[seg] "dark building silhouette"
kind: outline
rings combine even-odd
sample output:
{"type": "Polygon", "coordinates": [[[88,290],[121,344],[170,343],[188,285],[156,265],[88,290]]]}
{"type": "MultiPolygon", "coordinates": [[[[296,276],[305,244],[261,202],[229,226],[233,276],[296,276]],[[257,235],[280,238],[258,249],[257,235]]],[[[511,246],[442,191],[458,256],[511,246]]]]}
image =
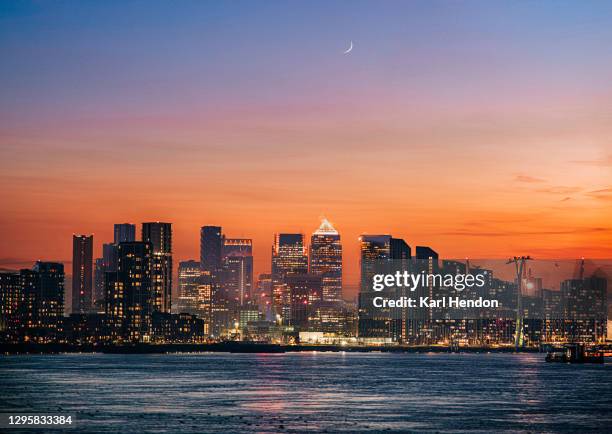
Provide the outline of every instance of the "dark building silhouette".
{"type": "Polygon", "coordinates": [[[142,224],[142,242],[150,242],[153,250],[152,263],[152,270],[151,274],[153,295],[152,304],[153,311],[165,312],[169,313],[171,310],[171,301],[173,272],[172,249],[172,232],[171,223],[155,222],[147,222],[142,224]]]}
{"type": "Polygon", "coordinates": [[[73,250],[72,273],[72,313],[86,313],[92,311],[93,293],[93,235],[73,235],[73,250]]]}
{"type": "Polygon", "coordinates": [[[438,260],[438,253],[429,247],[423,246],[416,246],[416,252],[415,256],[417,260],[426,260],[433,259],[438,260]]]}
{"type": "Polygon", "coordinates": [[[153,300],[152,265],[154,253],[152,243],[148,242],[128,242],[118,244],[117,248],[118,256],[117,271],[106,273],[106,313],[110,330],[110,336],[113,341],[136,342],[145,342],[150,340],[152,332],[151,319],[153,308],[153,300]]]}
{"type": "Polygon", "coordinates": [[[200,257],[201,269],[213,275],[217,274],[221,268],[222,262],[223,237],[222,232],[222,228],[217,226],[202,226],[200,232],[200,257]]]}
{"type": "Polygon", "coordinates": [[[322,300],[322,278],[320,275],[306,274],[292,274],[284,277],[285,283],[290,300],[290,314],[286,320],[288,324],[293,326],[296,331],[304,331],[308,330],[309,322],[309,316],[314,305],[322,300]]]}
{"type": "Polygon", "coordinates": [[[122,223],[120,224],[114,224],[114,243],[118,244],[122,242],[132,242],[136,240],[136,225],[129,223],[122,223]]]}
{"type": "Polygon", "coordinates": [[[96,258],[94,261],[94,274],[93,279],[94,283],[93,296],[93,309],[97,312],[104,308],[105,281],[105,277],[106,269],[104,262],[104,258],[96,258]]]}
{"type": "Polygon", "coordinates": [[[117,244],[111,243],[106,243],[102,245],[103,249],[103,261],[105,269],[108,272],[112,271],[116,271],[117,265],[117,244]]]}

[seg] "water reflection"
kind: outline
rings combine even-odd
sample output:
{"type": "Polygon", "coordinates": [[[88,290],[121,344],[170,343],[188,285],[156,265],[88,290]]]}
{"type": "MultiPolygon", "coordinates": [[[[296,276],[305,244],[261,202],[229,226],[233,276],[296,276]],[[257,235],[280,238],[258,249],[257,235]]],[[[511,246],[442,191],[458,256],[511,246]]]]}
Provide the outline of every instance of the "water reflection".
{"type": "Polygon", "coordinates": [[[488,431],[501,429],[515,431],[605,431],[612,423],[610,408],[612,401],[612,366],[577,366],[544,364],[540,355],[462,354],[317,353],[253,355],[213,354],[11,356],[0,358],[0,405],[4,411],[62,411],[79,413],[79,432],[217,432],[340,431],[381,430],[488,431]]]}

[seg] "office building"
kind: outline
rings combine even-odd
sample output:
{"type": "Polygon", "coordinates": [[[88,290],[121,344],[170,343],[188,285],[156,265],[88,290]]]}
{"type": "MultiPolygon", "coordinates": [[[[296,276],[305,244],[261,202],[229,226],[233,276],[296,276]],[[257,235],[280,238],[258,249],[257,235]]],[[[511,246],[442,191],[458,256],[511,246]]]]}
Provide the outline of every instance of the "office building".
{"type": "Polygon", "coordinates": [[[286,276],[298,274],[308,274],[308,258],[305,247],[303,234],[275,234],[274,241],[272,248],[272,260],[271,271],[272,283],[272,297],[273,305],[276,315],[286,323],[290,317],[291,303],[290,295],[288,291],[284,280],[286,276]]]}
{"type": "Polygon", "coordinates": [[[328,220],[324,219],[319,228],[312,234],[311,239],[309,261],[309,273],[321,276],[322,282],[323,300],[328,301],[340,301],[342,298],[342,247],[339,233],[331,224],[328,220]]]}
{"type": "Polygon", "coordinates": [[[310,315],[312,306],[322,300],[322,278],[320,275],[306,274],[292,274],[284,276],[284,280],[290,299],[290,310],[289,314],[285,319],[287,324],[293,326],[295,331],[306,331],[308,328],[310,315]]]}
{"type": "Polygon", "coordinates": [[[178,296],[180,312],[195,313],[198,308],[198,290],[199,280],[201,273],[199,261],[191,260],[186,261],[180,261],[178,269],[178,296]]]}
{"type": "Polygon", "coordinates": [[[253,270],[252,239],[237,239],[223,238],[222,261],[222,284],[226,297],[236,305],[241,306],[251,298],[253,282],[253,270]]]}

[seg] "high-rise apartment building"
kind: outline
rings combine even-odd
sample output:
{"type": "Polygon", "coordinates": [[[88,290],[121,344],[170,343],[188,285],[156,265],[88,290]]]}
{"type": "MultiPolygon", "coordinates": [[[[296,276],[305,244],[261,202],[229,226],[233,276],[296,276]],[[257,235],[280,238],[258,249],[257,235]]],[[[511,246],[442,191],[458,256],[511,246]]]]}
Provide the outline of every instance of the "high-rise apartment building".
{"type": "Polygon", "coordinates": [[[142,241],[151,243],[153,253],[152,260],[152,272],[151,272],[153,296],[153,311],[170,313],[171,309],[172,278],[173,274],[172,249],[172,232],[171,223],[155,222],[147,222],[142,224],[142,241]]]}
{"type": "Polygon", "coordinates": [[[31,270],[23,269],[20,273],[20,283],[23,293],[24,300],[23,313],[21,320],[25,330],[24,339],[40,342],[51,342],[56,341],[60,334],[64,310],[64,264],[38,261],[31,270]]]}
{"type": "Polygon", "coordinates": [[[73,250],[72,273],[72,313],[87,313],[91,311],[93,298],[93,235],[73,235],[73,250]]]}
{"type": "Polygon", "coordinates": [[[135,241],[136,233],[136,225],[129,223],[123,223],[119,224],[114,224],[114,243],[118,244],[122,242],[131,242],[135,241]]]}
{"type": "Polygon", "coordinates": [[[151,337],[151,322],[153,301],[152,280],[152,263],[154,254],[152,243],[148,242],[127,242],[118,244],[117,248],[118,258],[116,271],[106,273],[106,313],[111,330],[111,338],[116,341],[135,342],[148,342],[151,337]]]}

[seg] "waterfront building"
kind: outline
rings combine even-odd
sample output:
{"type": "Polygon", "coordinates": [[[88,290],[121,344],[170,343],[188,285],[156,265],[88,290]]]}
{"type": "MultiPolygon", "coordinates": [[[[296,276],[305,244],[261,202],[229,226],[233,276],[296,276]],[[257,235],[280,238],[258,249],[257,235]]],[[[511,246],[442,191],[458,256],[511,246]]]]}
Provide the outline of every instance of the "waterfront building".
{"type": "Polygon", "coordinates": [[[106,272],[106,314],[110,329],[109,332],[112,340],[122,342],[149,342],[152,333],[151,318],[153,307],[152,272],[153,254],[153,247],[151,242],[125,242],[117,245],[118,261],[116,271],[106,272]]]}
{"type": "Polygon", "coordinates": [[[62,331],[62,323],[64,312],[64,281],[65,277],[63,264],[59,263],[37,261],[32,269],[23,269],[20,273],[20,284],[23,295],[23,309],[20,309],[20,321],[23,326],[22,337],[24,341],[45,342],[56,342],[61,339],[62,331]]]}
{"type": "Polygon", "coordinates": [[[0,271],[0,342],[5,341],[12,342],[17,341],[21,331],[20,310],[23,304],[23,294],[20,282],[20,273],[12,271],[0,271]]]}
{"type": "Polygon", "coordinates": [[[564,322],[564,334],[567,341],[574,342],[600,342],[605,340],[607,315],[607,279],[593,276],[581,279],[569,279],[561,282],[561,306],[564,322]]]}

